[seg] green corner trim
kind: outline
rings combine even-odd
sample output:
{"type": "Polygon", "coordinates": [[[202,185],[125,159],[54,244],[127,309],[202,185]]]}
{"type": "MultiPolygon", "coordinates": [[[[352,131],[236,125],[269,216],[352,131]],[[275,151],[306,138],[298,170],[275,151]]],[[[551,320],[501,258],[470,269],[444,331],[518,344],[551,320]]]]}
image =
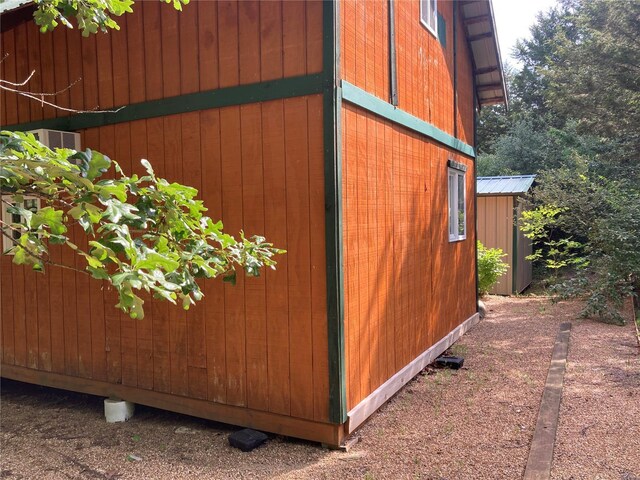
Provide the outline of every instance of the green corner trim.
{"type": "Polygon", "coordinates": [[[475,151],[473,147],[459,140],[429,123],[404,111],[342,79],[342,96],[345,101],[351,103],[402,126],[426,136],[442,144],[470,157],[475,158],[475,151]]]}
{"type": "Polygon", "coordinates": [[[444,18],[439,11],[437,14],[437,36],[440,43],[443,48],[446,48],[446,22],[444,18]]]}
{"type": "Polygon", "coordinates": [[[323,67],[325,88],[324,93],[323,110],[325,196],[326,276],[328,340],[329,396],[329,418],[332,423],[342,424],[347,421],[344,321],[344,298],[342,244],[342,210],[341,121],[341,93],[338,87],[339,31],[337,27],[338,3],[328,0],[323,1],[323,67]]]}
{"type": "Polygon", "coordinates": [[[272,100],[323,93],[323,74],[312,74],[303,76],[291,77],[256,83],[216,89],[127,105],[115,112],[89,113],[81,113],[63,117],[25,123],[3,126],[2,129],[27,131],[42,128],[71,131],[163,116],[272,100]]]}

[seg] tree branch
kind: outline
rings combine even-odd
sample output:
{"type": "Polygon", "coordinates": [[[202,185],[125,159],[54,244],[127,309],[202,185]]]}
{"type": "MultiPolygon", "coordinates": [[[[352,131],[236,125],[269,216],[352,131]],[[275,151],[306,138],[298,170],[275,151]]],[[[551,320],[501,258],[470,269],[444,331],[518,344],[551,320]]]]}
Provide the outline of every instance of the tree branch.
{"type": "MultiPolygon", "coordinates": [[[[83,79],[79,78],[64,88],[54,93],[38,92],[28,92],[9,87],[11,86],[16,87],[26,86],[33,77],[36,71],[34,69],[27,78],[21,82],[11,82],[0,78],[0,89],[9,92],[37,101],[42,105],[50,106],[56,109],[72,113],[115,113],[126,107],[122,106],[114,110],[98,110],[97,107],[93,110],[80,110],[64,107],[48,101],[44,100],[44,96],[56,96],[68,90],[83,79]]],[[[0,62],[5,60],[10,55],[6,53],[0,62]]]]}

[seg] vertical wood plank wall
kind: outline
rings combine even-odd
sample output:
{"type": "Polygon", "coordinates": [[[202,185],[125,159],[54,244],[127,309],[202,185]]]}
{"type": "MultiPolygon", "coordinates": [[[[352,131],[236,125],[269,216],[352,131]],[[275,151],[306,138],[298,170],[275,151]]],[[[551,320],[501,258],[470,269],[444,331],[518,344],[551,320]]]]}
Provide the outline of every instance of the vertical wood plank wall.
{"type": "MultiPolygon", "coordinates": [[[[52,33],[40,34],[34,23],[29,20],[1,34],[2,53],[9,55],[0,65],[2,78],[14,82],[24,80],[34,68],[37,74],[24,90],[54,92],[74,85],[52,98],[58,106],[86,110],[103,109],[199,91],[322,72],[322,2],[318,0],[261,2],[256,0],[226,1],[195,1],[180,12],[161,2],[140,2],[135,5],[135,13],[118,17],[119,31],[82,37],[77,30],[58,28],[52,33]]],[[[63,111],[41,106],[23,97],[18,97],[3,90],[0,94],[0,124],[6,125],[69,115],[63,111]]]]}
{"type": "MultiPolygon", "coordinates": [[[[442,46],[438,38],[420,23],[419,0],[394,0],[398,89],[398,107],[450,134],[454,135],[454,122],[458,122],[458,138],[473,146],[473,98],[472,63],[460,13],[457,17],[457,83],[458,109],[454,115],[453,22],[453,9],[457,2],[447,1],[438,2],[438,12],[443,18],[446,25],[446,47],[442,46]]],[[[340,0],[341,78],[388,102],[390,97],[389,75],[388,0],[370,1],[340,0]]]]}
{"type": "Polygon", "coordinates": [[[512,287],[514,258],[513,253],[513,196],[478,196],[478,215],[477,220],[478,238],[486,248],[500,248],[507,255],[503,260],[510,265],[508,271],[500,277],[497,283],[489,293],[503,295],[510,295],[514,292],[512,287]]]}
{"type": "MultiPolygon", "coordinates": [[[[472,160],[430,140],[351,104],[343,103],[342,121],[344,288],[347,408],[351,409],[394,374],[475,312],[475,247],[473,186],[475,171],[472,160]],[[466,181],[467,205],[467,240],[452,243],[448,241],[447,162],[450,158],[468,166],[466,181]]],[[[447,48],[420,23],[419,2],[395,1],[399,108],[453,135],[458,121],[458,138],[473,145],[473,98],[470,54],[467,48],[461,21],[458,25],[458,110],[454,115],[453,86],[453,2],[438,2],[438,7],[447,25],[447,48]]],[[[362,2],[343,0],[341,4],[341,74],[344,79],[385,101],[389,101],[388,3],[384,1],[362,2]]]]}
{"type": "Polygon", "coordinates": [[[515,288],[517,293],[521,292],[531,284],[532,278],[532,262],[526,259],[532,252],[531,240],[525,237],[523,233],[519,228],[516,240],[518,249],[514,253],[513,230],[514,207],[517,212],[517,217],[520,221],[523,209],[518,196],[478,196],[478,238],[487,248],[501,248],[507,255],[503,260],[509,264],[509,270],[499,278],[498,283],[491,289],[490,294],[509,295],[514,294],[513,281],[513,271],[516,264],[516,281],[515,288]]]}
{"type": "Polygon", "coordinates": [[[345,340],[348,408],[352,408],[390,377],[475,312],[474,218],[472,161],[350,104],[343,109],[343,224],[345,291],[345,340]],[[467,199],[467,238],[463,241],[450,243],[448,238],[447,195],[447,159],[453,159],[468,165],[466,189],[467,199]]]}
{"type": "MultiPolygon", "coordinates": [[[[108,382],[328,423],[328,368],[324,226],[324,165],[321,94],[135,121],[81,131],[83,148],[94,148],[116,159],[127,171],[140,173],[139,158],[148,158],[160,176],[198,187],[211,217],[223,219],[227,233],[261,234],[289,253],[279,258],[278,268],[258,278],[239,277],[235,288],[213,279],[204,283],[205,300],[189,311],[146,299],[144,320],[133,320],[116,310],[114,292],[81,274],[52,268],[43,276],[12,264],[10,256],[0,257],[1,363],[108,382]]],[[[40,34],[32,21],[2,33],[2,78],[9,81],[21,80],[33,68],[38,69],[31,90],[55,91],[83,78],[53,100],[61,106],[82,109],[105,108],[199,91],[319,72],[322,68],[322,2],[224,2],[191,2],[181,14],[160,2],[138,2],[134,14],[118,18],[122,30],[83,38],[60,27],[52,34],[40,34]]],[[[0,100],[3,126],[67,114],[58,110],[40,107],[3,91],[0,100]]],[[[68,251],[52,246],[52,259],[84,268],[68,251]]],[[[79,231],[73,233],[77,242],[86,242],[79,231]]]]}

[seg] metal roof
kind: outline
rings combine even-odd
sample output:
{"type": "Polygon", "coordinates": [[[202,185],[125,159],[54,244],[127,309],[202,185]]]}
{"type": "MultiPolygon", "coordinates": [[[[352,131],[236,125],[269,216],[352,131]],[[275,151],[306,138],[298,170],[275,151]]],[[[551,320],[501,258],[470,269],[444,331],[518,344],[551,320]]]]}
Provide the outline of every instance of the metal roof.
{"type": "Polygon", "coordinates": [[[531,187],[535,179],[536,175],[517,175],[514,176],[477,177],[477,195],[516,195],[526,193],[531,187]]]}
{"type": "Polygon", "coordinates": [[[4,13],[16,9],[32,2],[32,0],[0,0],[0,13],[4,13]]]}
{"type": "Polygon", "coordinates": [[[480,106],[502,103],[508,105],[508,94],[505,81],[492,4],[492,0],[461,0],[460,5],[464,24],[473,59],[473,66],[477,96],[480,106]]]}

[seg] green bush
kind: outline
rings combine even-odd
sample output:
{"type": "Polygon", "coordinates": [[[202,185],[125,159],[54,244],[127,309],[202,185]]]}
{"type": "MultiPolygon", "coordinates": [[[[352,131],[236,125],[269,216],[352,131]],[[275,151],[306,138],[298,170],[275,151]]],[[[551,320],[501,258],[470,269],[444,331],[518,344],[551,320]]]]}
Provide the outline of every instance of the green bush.
{"type": "Polygon", "coordinates": [[[477,242],[478,252],[478,291],[480,295],[485,295],[497,282],[500,276],[507,272],[508,268],[508,264],[502,261],[503,257],[508,256],[500,248],[487,248],[479,241],[477,242]]]}

